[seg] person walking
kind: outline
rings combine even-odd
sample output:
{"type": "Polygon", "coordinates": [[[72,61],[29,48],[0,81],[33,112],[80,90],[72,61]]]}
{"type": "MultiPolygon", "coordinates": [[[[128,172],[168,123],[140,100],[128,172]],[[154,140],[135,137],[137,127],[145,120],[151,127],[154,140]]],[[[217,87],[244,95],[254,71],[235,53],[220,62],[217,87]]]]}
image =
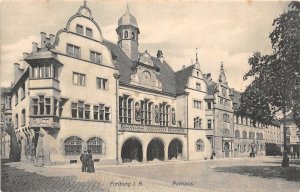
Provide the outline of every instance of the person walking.
{"type": "Polygon", "coordinates": [[[94,163],[92,157],[91,150],[88,150],[87,159],[87,171],[88,173],[92,173],[95,172],[94,163]]]}
{"type": "Polygon", "coordinates": [[[87,172],[88,155],[86,149],[84,152],[80,157],[80,159],[82,163],[82,172],[87,172]]]}

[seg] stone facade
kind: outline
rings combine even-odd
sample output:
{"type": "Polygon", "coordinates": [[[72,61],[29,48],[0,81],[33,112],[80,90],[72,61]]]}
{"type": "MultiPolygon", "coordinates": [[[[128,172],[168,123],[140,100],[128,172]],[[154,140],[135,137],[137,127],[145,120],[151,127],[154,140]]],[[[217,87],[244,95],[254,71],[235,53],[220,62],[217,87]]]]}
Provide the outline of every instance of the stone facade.
{"type": "Polygon", "coordinates": [[[119,20],[116,31],[119,36],[118,42],[114,43],[104,39],[100,28],[92,16],[91,10],[84,4],[67,22],[66,27],[58,31],[55,36],[51,34],[47,38],[46,33],[42,32],[40,47],[34,42],[32,46],[32,52],[28,54],[24,53],[23,65],[15,64],[15,78],[9,92],[12,96],[11,109],[13,126],[22,150],[22,159],[30,158],[41,164],[53,164],[79,161],[79,157],[83,150],[91,150],[93,158],[104,163],[115,162],[122,163],[136,161],[144,162],[151,161],[208,159],[212,157],[220,158],[249,156],[249,152],[253,151],[258,155],[264,155],[265,133],[263,127],[253,127],[249,119],[244,122],[245,118],[237,117],[235,107],[239,102],[240,93],[230,88],[227,82],[223,62],[221,65],[219,78],[217,83],[213,81],[210,74],[203,74],[197,56],[195,63],[175,72],[164,59],[162,51],[159,50],[156,58],[146,51],[139,53],[138,48],[138,36],[140,32],[136,19],[130,13],[128,7],[126,12],[119,20]],[[245,138],[241,135],[246,132],[245,138]]]}

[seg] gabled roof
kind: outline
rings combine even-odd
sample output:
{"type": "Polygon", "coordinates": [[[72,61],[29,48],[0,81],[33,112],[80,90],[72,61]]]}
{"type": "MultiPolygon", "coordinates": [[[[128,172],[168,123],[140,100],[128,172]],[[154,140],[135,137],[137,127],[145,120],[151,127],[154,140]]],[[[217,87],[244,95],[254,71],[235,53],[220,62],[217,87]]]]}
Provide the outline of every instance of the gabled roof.
{"type": "MultiPolygon", "coordinates": [[[[129,84],[132,72],[132,69],[135,64],[135,61],[132,61],[121,49],[118,45],[106,40],[104,40],[104,44],[108,46],[112,53],[113,58],[117,64],[119,70],[120,76],[120,83],[123,84],[129,84]]],[[[165,94],[170,94],[175,96],[176,92],[176,87],[175,74],[172,68],[165,62],[161,63],[159,59],[156,58],[151,56],[154,66],[158,67],[160,69],[158,74],[157,75],[158,80],[160,80],[162,84],[162,93],[165,94]]]]}
{"type": "Polygon", "coordinates": [[[194,70],[194,65],[190,65],[190,66],[184,68],[180,70],[175,73],[176,83],[176,93],[180,93],[184,92],[185,88],[187,84],[188,80],[189,77],[192,76],[193,68],[194,70]]]}

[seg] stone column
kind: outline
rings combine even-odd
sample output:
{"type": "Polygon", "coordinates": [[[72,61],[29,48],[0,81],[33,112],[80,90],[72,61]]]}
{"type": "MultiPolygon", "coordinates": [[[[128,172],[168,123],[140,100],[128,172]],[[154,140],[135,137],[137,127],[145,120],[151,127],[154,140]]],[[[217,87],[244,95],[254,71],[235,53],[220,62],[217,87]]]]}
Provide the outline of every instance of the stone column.
{"type": "Polygon", "coordinates": [[[143,163],[147,163],[147,146],[145,143],[143,146],[143,163]]]}
{"type": "Polygon", "coordinates": [[[164,149],[164,161],[168,161],[168,146],[165,146],[164,149]]]}

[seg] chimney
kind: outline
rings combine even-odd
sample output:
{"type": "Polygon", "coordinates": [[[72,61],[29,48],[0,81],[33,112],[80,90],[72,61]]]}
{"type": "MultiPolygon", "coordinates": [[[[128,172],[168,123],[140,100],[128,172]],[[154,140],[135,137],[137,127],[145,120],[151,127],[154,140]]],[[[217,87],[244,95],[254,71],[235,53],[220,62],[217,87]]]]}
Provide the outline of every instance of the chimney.
{"type": "Polygon", "coordinates": [[[50,44],[53,45],[55,41],[55,36],[53,34],[49,34],[50,40],[50,44]]]}
{"type": "Polygon", "coordinates": [[[45,47],[47,39],[46,41],[46,33],[44,32],[39,33],[41,34],[41,48],[43,49],[45,47]]]}
{"type": "Polygon", "coordinates": [[[29,65],[28,64],[25,60],[28,55],[28,53],[24,52],[23,53],[23,60],[22,61],[24,70],[25,69],[27,69],[29,65]]]}
{"type": "Polygon", "coordinates": [[[157,55],[158,60],[159,59],[162,64],[163,61],[163,52],[160,50],[158,50],[157,55]]]}
{"type": "Polygon", "coordinates": [[[37,52],[37,48],[38,44],[36,42],[32,42],[32,52],[37,52]]]}
{"type": "Polygon", "coordinates": [[[185,69],[185,65],[184,66],[183,64],[182,69],[185,69]]]}

